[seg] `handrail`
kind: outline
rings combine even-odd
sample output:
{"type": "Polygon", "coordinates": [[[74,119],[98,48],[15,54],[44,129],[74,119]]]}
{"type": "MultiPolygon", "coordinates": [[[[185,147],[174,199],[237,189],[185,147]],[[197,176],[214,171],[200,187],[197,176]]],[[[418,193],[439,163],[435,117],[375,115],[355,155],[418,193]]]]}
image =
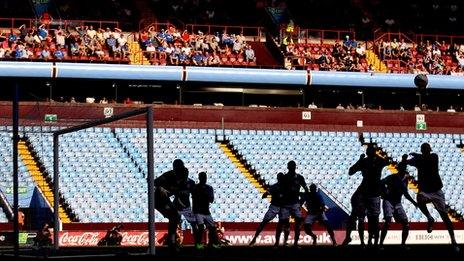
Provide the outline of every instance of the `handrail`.
{"type": "MultiPolygon", "coordinates": [[[[401,32],[385,32],[380,29],[378,29],[374,31],[374,35],[373,48],[374,52],[381,57],[381,61],[385,61],[380,53],[380,47],[382,47],[380,44],[382,41],[391,42],[393,37],[393,39],[397,39],[399,43],[402,39],[408,40],[407,41],[415,46],[417,42],[413,40],[405,34],[401,32]]],[[[413,33],[413,38],[416,37],[415,33],[414,35],[413,33]]]]}
{"type": "Polygon", "coordinates": [[[146,31],[147,31],[151,28],[152,28],[156,31],[160,31],[162,29],[169,29],[167,28],[172,27],[177,28],[172,23],[168,22],[159,22],[155,19],[151,20],[142,20],[139,24],[139,28],[140,26],[139,32],[146,31]],[[142,25],[142,22],[146,22],[144,23],[142,25]]]}
{"type": "Polygon", "coordinates": [[[186,24],[184,29],[191,33],[193,33],[199,30],[206,34],[210,34],[211,35],[217,33],[221,34],[225,32],[229,34],[238,34],[236,35],[243,34],[244,36],[253,37],[259,39],[264,36],[264,31],[263,27],[251,26],[220,25],[204,24],[186,24]]]}
{"type": "Polygon", "coordinates": [[[94,56],[68,56],[63,59],[59,59],[55,58],[46,59],[38,57],[22,58],[18,58],[10,57],[0,58],[0,61],[7,61],[30,62],[65,62],[72,63],[76,62],[83,63],[97,63],[120,64],[129,64],[129,59],[123,56],[125,55],[122,54],[110,56],[104,59],[99,58],[94,56]]]}
{"type": "MultiPolygon", "coordinates": [[[[300,43],[308,43],[312,39],[319,39],[321,44],[327,39],[334,40],[343,40],[345,35],[349,35],[352,40],[356,39],[356,32],[352,29],[343,29],[339,30],[327,29],[302,29],[297,27],[295,32],[292,34],[296,34],[300,43]]],[[[281,26],[281,32],[280,30],[281,39],[288,34],[286,31],[286,26],[281,26]]]]}
{"type": "Polygon", "coordinates": [[[113,29],[115,28],[119,28],[119,21],[91,20],[73,20],[53,19],[49,22],[45,23],[38,18],[0,18],[0,28],[17,29],[22,25],[25,24],[27,28],[31,28],[34,26],[38,26],[44,24],[49,28],[53,28],[59,26],[63,27],[72,26],[78,26],[93,25],[99,28],[109,27],[113,29]]]}
{"type": "MultiPolygon", "coordinates": [[[[189,58],[189,62],[184,64],[179,62],[178,64],[171,64],[169,61],[169,56],[167,53],[159,51],[138,51],[130,54],[130,56],[136,61],[143,62],[144,60],[149,62],[152,66],[174,66],[183,65],[194,66],[189,58]]],[[[230,64],[226,64],[218,63],[220,64],[200,65],[197,66],[210,67],[220,67],[245,68],[268,69],[282,69],[282,66],[266,66],[254,64],[243,64],[245,63],[237,64],[232,63],[230,64]]],[[[218,54],[221,60],[222,59],[221,54],[218,54]]],[[[243,54],[243,59],[245,62],[245,57],[243,54]]]]}
{"type": "Polygon", "coordinates": [[[386,42],[391,42],[393,38],[399,40],[404,39],[411,43],[415,44],[415,41],[405,34],[400,32],[393,32],[395,33],[389,32],[381,32],[381,34],[376,37],[375,36],[374,42],[378,42],[381,40],[385,39],[386,36],[386,42]]]}
{"type": "Polygon", "coordinates": [[[3,192],[3,191],[0,190],[0,204],[3,209],[4,210],[8,220],[13,220],[14,215],[13,210],[6,197],[3,192]]]}
{"type": "Polygon", "coordinates": [[[444,41],[448,40],[447,42],[448,44],[452,44],[456,42],[457,39],[461,40],[460,43],[463,44],[464,44],[464,36],[462,35],[443,35],[425,34],[416,34],[415,42],[422,42],[428,38],[435,40],[433,41],[446,40],[444,41]]]}

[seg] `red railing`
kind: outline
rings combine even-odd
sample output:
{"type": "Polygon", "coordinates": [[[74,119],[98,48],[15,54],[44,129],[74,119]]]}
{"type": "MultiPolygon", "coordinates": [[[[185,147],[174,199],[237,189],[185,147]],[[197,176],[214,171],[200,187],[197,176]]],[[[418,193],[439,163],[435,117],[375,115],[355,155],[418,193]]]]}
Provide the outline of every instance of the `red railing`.
{"type": "Polygon", "coordinates": [[[382,47],[383,42],[392,42],[396,39],[399,44],[404,39],[406,44],[410,45],[414,48],[416,46],[416,42],[413,39],[415,38],[415,34],[411,33],[410,36],[400,32],[384,32],[380,30],[382,29],[378,29],[374,31],[374,39],[372,48],[379,58],[386,63],[389,70],[393,72],[401,73],[407,71],[407,64],[399,60],[393,59],[385,59],[382,52],[383,45],[382,47]],[[388,64],[393,65],[388,67],[388,64]]]}
{"type": "Polygon", "coordinates": [[[27,28],[31,28],[32,26],[36,25],[35,21],[37,21],[37,19],[23,18],[0,18],[0,28],[5,29],[18,29],[21,25],[25,24],[27,28]]]}
{"type": "Polygon", "coordinates": [[[459,44],[464,44],[464,36],[448,35],[441,35],[423,34],[417,34],[415,39],[416,43],[423,42],[424,42],[428,40],[432,42],[438,41],[439,42],[445,41],[445,43],[450,44],[458,43],[459,44]]]}
{"type": "Polygon", "coordinates": [[[315,40],[320,41],[321,45],[327,40],[343,40],[348,35],[352,41],[356,38],[356,33],[353,29],[339,30],[312,29],[302,29],[298,27],[294,29],[293,34],[286,31],[287,27],[282,25],[280,34],[282,39],[289,34],[296,37],[300,43],[309,43],[315,40]]]}
{"type": "MultiPolygon", "coordinates": [[[[150,65],[173,66],[178,65],[184,65],[195,66],[192,62],[190,57],[187,62],[183,64],[179,62],[178,64],[172,63],[171,62],[169,55],[164,52],[156,51],[151,52],[149,51],[140,51],[135,54],[132,54],[133,59],[141,62],[145,60],[149,62],[150,65]]],[[[246,62],[245,57],[240,58],[236,55],[228,56],[220,55],[220,60],[219,64],[200,65],[202,66],[213,67],[234,67],[247,68],[272,69],[282,69],[282,66],[267,66],[257,65],[256,62],[246,62]]]]}
{"type": "Polygon", "coordinates": [[[54,29],[60,27],[64,28],[68,26],[88,26],[93,25],[94,29],[103,28],[103,29],[109,27],[110,29],[119,28],[119,22],[115,21],[107,21],[85,20],[72,20],[52,19],[48,21],[42,21],[41,19],[21,18],[0,18],[0,28],[9,29],[17,29],[24,24],[28,28],[35,26],[39,26],[44,23],[49,29],[54,29]]]}
{"type": "Polygon", "coordinates": [[[399,32],[388,32],[376,31],[374,34],[374,42],[379,42],[382,40],[386,42],[392,42],[395,38],[398,42],[402,39],[405,39],[405,42],[412,44],[415,44],[414,38],[415,40],[415,34],[409,35],[409,36],[403,33],[399,32]]]}
{"type": "Polygon", "coordinates": [[[27,58],[12,58],[8,57],[4,58],[0,58],[0,61],[10,61],[33,62],[71,62],[94,63],[106,63],[125,64],[129,64],[129,59],[122,54],[116,54],[112,55],[108,55],[104,58],[100,58],[93,56],[67,55],[62,59],[53,58],[53,57],[46,59],[35,56],[27,58]]]}
{"type": "Polygon", "coordinates": [[[383,39],[386,41],[391,41],[396,38],[397,40],[404,39],[412,43],[413,43],[416,37],[416,34],[412,32],[407,33],[399,31],[397,32],[388,31],[388,32],[383,31],[381,28],[377,28],[379,29],[374,30],[373,34],[374,38],[374,41],[378,41],[379,39],[383,39]]]}
{"type": "Polygon", "coordinates": [[[165,30],[171,27],[177,28],[176,27],[176,26],[168,22],[162,23],[158,22],[154,21],[156,22],[149,23],[144,26],[140,31],[141,32],[145,30],[153,30],[159,32],[162,30],[165,30]]]}
{"type": "Polygon", "coordinates": [[[205,34],[209,34],[212,35],[217,33],[221,34],[225,33],[229,34],[234,34],[238,35],[242,34],[247,37],[252,37],[254,41],[258,41],[263,38],[265,38],[264,31],[262,27],[245,26],[239,26],[217,25],[193,24],[187,24],[184,29],[191,33],[197,34],[199,30],[205,34]]]}

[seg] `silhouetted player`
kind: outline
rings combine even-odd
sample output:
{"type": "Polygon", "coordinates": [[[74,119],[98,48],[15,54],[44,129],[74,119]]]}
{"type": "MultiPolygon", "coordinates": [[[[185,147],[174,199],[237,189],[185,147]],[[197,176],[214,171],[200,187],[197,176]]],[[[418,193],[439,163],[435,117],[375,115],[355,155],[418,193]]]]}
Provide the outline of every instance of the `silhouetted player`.
{"type": "Polygon", "coordinates": [[[434,220],[426,206],[427,203],[432,203],[442,219],[446,226],[450,236],[451,242],[454,246],[455,250],[459,252],[459,248],[455,239],[453,225],[449,217],[448,218],[445,202],[445,196],[442,190],[443,184],[439,174],[439,159],[438,155],[432,152],[431,146],[427,143],[423,143],[421,146],[421,154],[417,153],[409,153],[413,157],[408,160],[408,164],[417,168],[418,172],[418,188],[417,201],[419,208],[428,220],[427,233],[432,233],[434,220]]]}
{"type": "Polygon", "coordinates": [[[333,230],[328,222],[328,220],[324,212],[326,211],[326,206],[324,201],[316,185],[312,183],[309,188],[311,192],[302,194],[301,205],[305,204],[308,214],[305,219],[304,224],[304,229],[307,234],[310,235],[313,241],[313,245],[317,245],[317,237],[312,231],[312,224],[316,221],[318,221],[325,226],[331,238],[332,243],[335,247],[336,241],[333,230]]]}
{"type": "MultiPolygon", "coordinates": [[[[404,195],[413,205],[417,207],[417,204],[409,194],[408,192],[407,185],[408,181],[405,178],[405,171],[401,170],[396,174],[392,174],[381,180],[381,190],[383,201],[383,210],[385,222],[381,232],[380,245],[382,246],[390,225],[394,216],[395,221],[402,224],[402,239],[401,244],[404,248],[409,232],[409,225],[408,218],[402,204],[402,196],[404,195]]],[[[403,160],[406,156],[407,159],[407,155],[403,155],[403,160]]]]}
{"type": "MultiPolygon", "coordinates": [[[[362,154],[359,160],[354,165],[350,167],[349,172],[350,176],[359,171],[362,173],[363,179],[355,194],[357,194],[353,200],[355,200],[353,208],[356,208],[356,214],[358,218],[363,214],[359,213],[363,210],[367,211],[368,223],[369,239],[368,243],[371,244],[373,238],[374,242],[374,246],[378,244],[379,236],[379,226],[380,204],[380,182],[382,169],[389,164],[389,160],[380,157],[376,155],[376,150],[373,145],[369,144],[367,147],[366,152],[367,157],[362,154]]],[[[347,234],[344,243],[345,244],[351,240],[349,234],[347,234]]]]}
{"type": "MultiPolygon", "coordinates": [[[[192,197],[193,213],[195,214],[196,220],[198,224],[199,235],[202,235],[205,228],[205,224],[208,231],[209,245],[216,248],[220,246],[216,230],[216,226],[211,214],[209,207],[210,203],[214,203],[214,191],[211,186],[206,184],[207,180],[207,176],[205,172],[200,172],[198,176],[199,180],[199,183],[195,185],[192,193],[192,197]]],[[[196,245],[201,243],[201,237],[196,238],[196,245]]]]}
{"type": "MultiPolygon", "coordinates": [[[[195,216],[193,213],[190,202],[190,196],[195,186],[195,182],[188,177],[188,170],[189,169],[185,168],[179,171],[180,175],[179,180],[179,186],[173,202],[180,215],[184,216],[184,217],[190,224],[192,228],[194,237],[195,238],[202,235],[198,235],[198,227],[195,216]]],[[[202,247],[196,246],[200,248],[202,247]]]]}
{"type": "MultiPolygon", "coordinates": [[[[279,214],[279,221],[280,221],[280,213],[282,204],[284,184],[284,174],[281,172],[277,174],[277,183],[270,186],[268,190],[264,193],[262,197],[263,199],[270,195],[271,195],[271,203],[262,221],[257,229],[255,234],[252,240],[249,245],[252,246],[256,243],[257,238],[267,224],[272,220],[279,214]]],[[[282,222],[279,222],[276,231],[275,239],[276,239],[274,246],[279,246],[280,236],[282,232],[282,222]]],[[[288,237],[288,228],[284,232],[284,245],[287,241],[288,237]]]]}
{"type": "Polygon", "coordinates": [[[410,176],[408,170],[407,171],[408,159],[407,161],[408,156],[407,154],[403,154],[402,156],[402,160],[398,163],[397,167],[398,173],[402,178],[404,183],[407,185],[410,178],[410,176]]]}
{"type": "Polygon", "coordinates": [[[364,222],[366,215],[366,209],[364,201],[364,197],[359,186],[352,196],[350,200],[351,205],[352,209],[346,225],[346,235],[342,245],[348,245],[351,241],[351,233],[356,227],[356,219],[358,222],[358,232],[361,245],[363,246],[365,245],[364,240],[364,222]]]}
{"type": "Polygon", "coordinates": [[[173,160],[173,170],[167,171],[154,180],[155,186],[155,209],[159,211],[163,216],[169,219],[168,228],[168,237],[167,242],[168,246],[172,247],[176,247],[176,232],[177,226],[180,221],[180,215],[177,209],[174,204],[170,199],[170,196],[176,195],[180,189],[182,181],[185,177],[185,169],[183,161],[179,159],[173,160]]]}
{"type": "Polygon", "coordinates": [[[300,233],[301,225],[302,221],[301,208],[299,201],[300,188],[302,187],[304,189],[305,193],[309,192],[308,188],[303,176],[296,173],[296,163],[293,161],[289,161],[287,165],[288,171],[284,178],[284,194],[282,199],[283,203],[281,211],[281,216],[282,222],[284,226],[288,226],[289,222],[289,217],[291,216],[295,219],[295,223],[294,232],[295,230],[294,246],[297,247],[300,233]]]}

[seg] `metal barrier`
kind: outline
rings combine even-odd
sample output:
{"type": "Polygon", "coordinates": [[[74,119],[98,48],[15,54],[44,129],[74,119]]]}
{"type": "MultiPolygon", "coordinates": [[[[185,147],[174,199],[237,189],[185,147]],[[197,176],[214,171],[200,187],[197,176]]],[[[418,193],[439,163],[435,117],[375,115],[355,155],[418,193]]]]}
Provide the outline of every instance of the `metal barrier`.
{"type": "Polygon", "coordinates": [[[262,27],[244,26],[239,26],[217,25],[193,24],[187,24],[184,29],[191,33],[197,33],[200,31],[206,34],[213,35],[217,33],[220,34],[226,33],[230,35],[231,34],[239,35],[241,34],[248,37],[252,37],[254,42],[266,37],[265,36],[264,31],[262,27]]]}
{"type": "Polygon", "coordinates": [[[94,29],[103,28],[111,28],[109,29],[119,28],[119,22],[115,21],[108,21],[86,20],[71,20],[53,19],[45,23],[40,19],[32,18],[34,19],[28,18],[0,18],[0,28],[11,29],[17,29],[24,24],[27,28],[31,28],[34,26],[39,26],[44,23],[48,29],[54,29],[60,27],[64,28],[68,26],[74,26],[72,27],[81,26],[88,26],[93,25],[94,29]]]}
{"type": "Polygon", "coordinates": [[[417,34],[415,38],[416,43],[423,42],[427,41],[428,40],[432,42],[436,41],[441,43],[443,41],[448,44],[452,44],[451,45],[455,43],[460,44],[464,44],[464,37],[463,35],[459,36],[455,35],[442,35],[422,34],[417,34]]]}
{"type": "Polygon", "coordinates": [[[327,40],[340,40],[344,39],[348,35],[352,41],[356,39],[356,33],[353,29],[337,30],[313,29],[307,29],[295,28],[293,32],[289,33],[287,30],[286,26],[282,26],[280,32],[281,39],[282,39],[290,34],[292,37],[294,36],[298,39],[299,43],[310,43],[316,41],[322,44],[327,40]]]}

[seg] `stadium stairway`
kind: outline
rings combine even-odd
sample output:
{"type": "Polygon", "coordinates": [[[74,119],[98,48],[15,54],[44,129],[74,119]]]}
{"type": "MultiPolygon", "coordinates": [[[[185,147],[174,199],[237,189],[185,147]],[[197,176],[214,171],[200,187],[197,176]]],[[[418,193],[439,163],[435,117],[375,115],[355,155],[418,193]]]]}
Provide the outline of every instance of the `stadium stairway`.
{"type": "Polygon", "coordinates": [[[142,50],[139,43],[138,42],[133,40],[129,40],[128,42],[130,55],[129,56],[130,64],[141,65],[150,65],[150,63],[147,58],[143,55],[142,50]]]}
{"type": "Polygon", "coordinates": [[[112,129],[111,132],[119,144],[126,154],[137,168],[138,168],[139,172],[143,173],[144,176],[147,177],[147,174],[144,169],[135,158],[135,156],[131,154],[129,150],[126,146],[122,141],[121,139],[116,133],[114,129],[112,129]]]}
{"type": "Polygon", "coordinates": [[[283,66],[281,65],[283,61],[279,63],[271,53],[263,42],[249,42],[252,48],[255,52],[255,56],[257,57],[256,62],[258,66],[269,67],[279,67],[283,66]]]}
{"type": "MultiPolygon", "coordinates": [[[[45,198],[48,202],[52,209],[53,207],[54,199],[52,189],[44,174],[39,167],[36,158],[32,154],[31,147],[27,145],[25,140],[20,140],[18,146],[18,152],[20,156],[28,170],[30,174],[45,198]]],[[[64,223],[70,223],[71,220],[62,203],[60,203],[59,210],[59,214],[60,220],[64,223]]]]}
{"type": "Polygon", "coordinates": [[[378,56],[371,50],[366,50],[366,56],[369,65],[373,65],[375,70],[376,71],[386,73],[388,69],[384,62],[382,62],[378,56]]]}
{"type": "MultiPolygon", "coordinates": [[[[4,217],[7,218],[8,221],[11,222],[13,221],[13,212],[12,207],[9,203],[5,195],[1,189],[0,191],[0,210],[1,208],[0,212],[3,211],[5,215],[4,217]]],[[[0,217],[2,214],[3,213],[0,213],[0,217]]],[[[2,220],[1,217],[0,220],[2,220]]]]}
{"type": "Polygon", "coordinates": [[[221,149],[228,157],[237,167],[240,171],[254,187],[256,187],[260,193],[264,193],[266,190],[261,181],[261,183],[253,176],[252,171],[249,165],[245,165],[239,158],[238,152],[235,150],[233,150],[233,146],[228,142],[224,141],[219,144],[219,145],[221,149]]]}

